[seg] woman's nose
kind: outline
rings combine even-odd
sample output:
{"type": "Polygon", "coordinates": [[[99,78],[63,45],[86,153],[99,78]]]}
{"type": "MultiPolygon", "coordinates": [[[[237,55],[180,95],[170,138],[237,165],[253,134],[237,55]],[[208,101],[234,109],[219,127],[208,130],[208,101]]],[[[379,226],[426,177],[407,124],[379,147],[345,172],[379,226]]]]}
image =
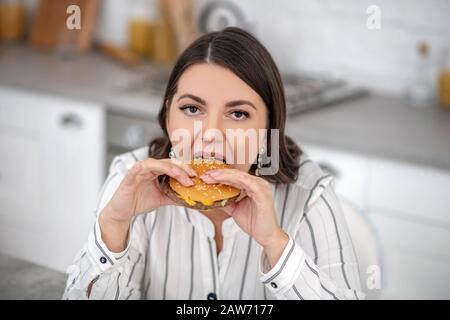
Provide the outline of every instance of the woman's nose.
{"type": "Polygon", "coordinates": [[[205,133],[210,132],[207,136],[214,136],[212,137],[219,135],[223,136],[223,133],[222,122],[219,116],[211,115],[210,115],[204,120],[203,125],[203,132],[205,136],[205,133]]]}

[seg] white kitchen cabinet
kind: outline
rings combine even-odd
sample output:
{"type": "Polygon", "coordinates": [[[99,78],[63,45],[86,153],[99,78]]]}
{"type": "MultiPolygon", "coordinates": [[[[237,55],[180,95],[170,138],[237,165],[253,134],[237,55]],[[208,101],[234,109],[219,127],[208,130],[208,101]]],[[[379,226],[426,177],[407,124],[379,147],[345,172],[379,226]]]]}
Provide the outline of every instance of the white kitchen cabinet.
{"type": "Polygon", "coordinates": [[[370,207],[385,209],[406,215],[412,219],[419,219],[428,221],[443,225],[450,229],[450,172],[427,167],[378,159],[371,160],[370,173],[371,178],[369,184],[370,191],[369,196],[369,203],[370,207]]]}
{"type": "Polygon", "coordinates": [[[333,174],[334,178],[334,188],[339,196],[349,201],[360,210],[367,210],[368,191],[369,159],[364,156],[356,154],[310,144],[300,143],[300,145],[304,151],[311,159],[321,166],[324,171],[333,174]]]}
{"type": "Polygon", "coordinates": [[[379,242],[381,257],[382,276],[383,280],[381,298],[392,299],[450,299],[450,231],[450,172],[428,167],[356,154],[314,145],[300,144],[313,160],[336,175],[335,188],[338,195],[352,202],[365,214],[368,221],[372,224],[379,242]]]}
{"type": "Polygon", "coordinates": [[[25,129],[18,132],[27,133],[36,132],[40,127],[40,122],[42,111],[39,107],[40,105],[40,101],[35,99],[35,96],[30,94],[23,94],[23,92],[15,90],[9,90],[0,87],[0,128],[5,129],[3,130],[10,129],[16,130],[25,129]]]}
{"type": "Polygon", "coordinates": [[[66,269],[86,239],[92,221],[98,193],[104,178],[105,162],[105,113],[102,106],[85,102],[50,96],[42,95],[15,89],[0,88],[0,242],[0,250],[5,253],[62,271],[66,269]]]}
{"type": "MultiPolygon", "coordinates": [[[[33,132],[20,134],[6,130],[0,126],[0,203],[1,207],[0,214],[0,225],[10,224],[16,228],[32,229],[35,224],[39,223],[39,218],[33,210],[39,205],[39,195],[40,191],[39,184],[40,171],[39,164],[39,158],[40,140],[33,132]]],[[[6,239],[2,239],[1,244],[5,243],[6,239]]]]}
{"type": "Polygon", "coordinates": [[[450,243],[450,173],[445,171],[427,167],[379,159],[372,159],[370,167],[369,198],[370,217],[374,222],[381,241],[385,268],[385,289],[382,297],[397,299],[401,298],[412,299],[450,299],[450,251],[448,247],[450,243]]]}
{"type": "Polygon", "coordinates": [[[439,226],[413,221],[399,217],[394,213],[388,211],[372,210],[368,216],[373,223],[381,241],[383,261],[383,289],[382,298],[387,299],[450,299],[450,252],[448,248],[450,241],[450,230],[439,226]]]}

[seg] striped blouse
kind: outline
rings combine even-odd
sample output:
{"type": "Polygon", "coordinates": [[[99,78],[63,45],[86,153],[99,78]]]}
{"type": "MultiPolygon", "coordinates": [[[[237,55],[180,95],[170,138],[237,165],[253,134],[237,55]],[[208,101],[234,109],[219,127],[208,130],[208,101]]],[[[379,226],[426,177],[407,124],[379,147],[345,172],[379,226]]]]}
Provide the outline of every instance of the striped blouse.
{"type": "Polygon", "coordinates": [[[297,182],[290,184],[271,184],[279,224],[289,236],[289,241],[276,265],[271,269],[261,246],[239,228],[232,218],[228,218],[222,223],[223,248],[217,255],[214,234],[214,225],[209,219],[198,211],[176,206],[165,206],[134,218],[130,227],[127,249],[120,253],[111,252],[103,242],[97,217],[101,210],[110,199],[126,173],[136,161],[147,158],[148,148],[144,147],[116,157],[111,164],[109,174],[100,193],[95,219],[89,237],[69,268],[67,284],[63,299],[362,299],[365,294],[361,292],[358,266],[352,243],[339,202],[332,188],[332,177],[326,174],[304,154],[301,158],[301,165],[297,182]],[[87,287],[92,282],[91,296],[87,297],[87,287]]]}

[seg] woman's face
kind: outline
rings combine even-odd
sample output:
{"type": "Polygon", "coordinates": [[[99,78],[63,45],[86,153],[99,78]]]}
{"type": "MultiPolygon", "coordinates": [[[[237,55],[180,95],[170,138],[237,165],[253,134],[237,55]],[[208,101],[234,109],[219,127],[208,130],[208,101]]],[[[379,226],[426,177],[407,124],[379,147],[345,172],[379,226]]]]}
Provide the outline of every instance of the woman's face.
{"type": "Polygon", "coordinates": [[[170,139],[177,153],[184,159],[189,159],[193,157],[210,157],[221,158],[236,168],[248,172],[257,155],[258,150],[263,144],[260,135],[267,127],[268,120],[267,109],[261,97],[249,86],[231,71],[223,67],[212,64],[203,63],[191,66],[183,73],[179,80],[176,93],[172,99],[168,112],[167,121],[167,128],[170,139]]]}

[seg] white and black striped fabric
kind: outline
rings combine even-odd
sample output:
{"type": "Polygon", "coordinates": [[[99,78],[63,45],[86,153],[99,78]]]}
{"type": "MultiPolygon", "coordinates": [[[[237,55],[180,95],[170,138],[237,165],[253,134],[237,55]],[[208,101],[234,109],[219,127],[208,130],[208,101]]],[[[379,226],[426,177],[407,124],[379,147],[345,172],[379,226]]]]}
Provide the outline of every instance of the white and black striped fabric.
{"type": "MultiPolygon", "coordinates": [[[[119,253],[110,252],[102,240],[98,222],[93,223],[89,238],[67,271],[69,275],[63,299],[337,299],[363,299],[365,294],[360,290],[358,266],[352,243],[340,205],[331,185],[332,177],[323,173],[316,164],[302,155],[298,182],[287,185],[272,185],[275,205],[279,223],[289,236],[290,240],[277,264],[271,269],[262,249],[256,242],[239,228],[232,218],[225,219],[222,226],[223,248],[217,256],[212,222],[198,211],[175,206],[162,207],[152,212],[135,217],[131,226],[126,251],[119,253]],[[87,287],[92,282],[91,296],[87,297],[87,287]]],[[[111,197],[126,173],[136,161],[145,159],[149,149],[145,147],[117,157],[112,162],[109,175],[101,191],[96,214],[98,214],[111,197]]]]}

